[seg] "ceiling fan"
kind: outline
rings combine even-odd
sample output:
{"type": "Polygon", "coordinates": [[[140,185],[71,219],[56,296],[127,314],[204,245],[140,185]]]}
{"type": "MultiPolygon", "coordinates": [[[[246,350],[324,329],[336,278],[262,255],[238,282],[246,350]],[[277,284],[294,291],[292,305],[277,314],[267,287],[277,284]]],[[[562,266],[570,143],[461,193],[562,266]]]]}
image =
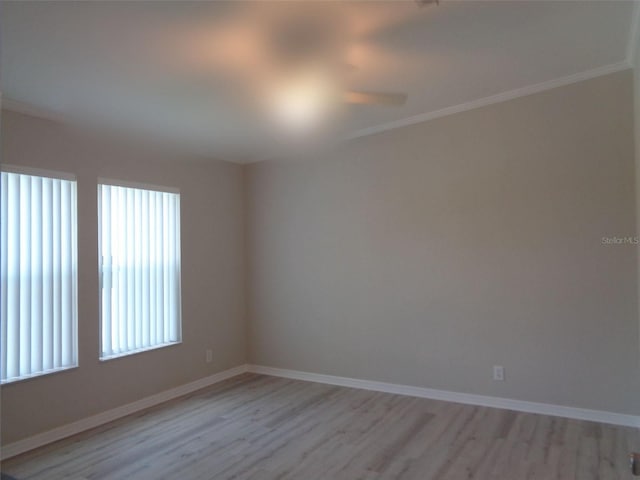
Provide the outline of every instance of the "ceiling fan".
{"type": "Polygon", "coordinates": [[[407,99],[407,95],[403,93],[396,93],[357,91],[343,89],[339,77],[334,70],[316,61],[311,63],[298,63],[294,69],[288,70],[284,74],[276,76],[274,81],[266,88],[270,111],[286,124],[304,129],[317,123],[319,119],[327,118],[340,109],[340,104],[396,106],[403,105],[407,99]]]}
{"type": "Polygon", "coordinates": [[[333,100],[337,98],[344,104],[367,105],[399,106],[406,103],[408,95],[403,93],[352,90],[344,88],[344,84],[349,72],[357,70],[357,66],[342,61],[341,50],[344,46],[339,43],[344,40],[337,32],[333,32],[322,22],[294,22],[289,21],[275,27],[267,37],[267,48],[275,70],[283,73],[282,78],[290,77],[294,79],[298,75],[310,77],[314,75],[324,76],[324,83],[333,83],[333,100]],[[336,95],[336,89],[341,93],[336,95]]]}
{"type": "Polygon", "coordinates": [[[390,93],[374,92],[352,91],[345,91],[343,94],[343,102],[350,104],[375,105],[389,105],[387,106],[401,105],[405,104],[408,97],[408,95],[404,93],[390,93]]]}
{"type": "MultiPolygon", "coordinates": [[[[191,45],[200,44],[198,63],[203,69],[202,85],[206,88],[208,82],[217,79],[232,85],[241,102],[253,107],[266,108],[267,115],[280,112],[280,117],[287,121],[308,124],[330,111],[343,110],[345,106],[364,106],[395,107],[404,105],[409,97],[405,92],[373,88],[356,89],[348,87],[358,78],[357,82],[369,84],[369,72],[378,68],[370,40],[376,32],[418,16],[406,8],[391,12],[373,6],[362,15],[362,9],[357,16],[344,9],[356,8],[347,2],[301,2],[295,3],[259,2],[249,4],[233,4],[233,14],[203,32],[199,39],[191,40],[191,45]],[[365,50],[365,58],[354,57],[351,51],[355,46],[365,50]]],[[[434,0],[415,0],[420,5],[438,2],[434,0]]]]}

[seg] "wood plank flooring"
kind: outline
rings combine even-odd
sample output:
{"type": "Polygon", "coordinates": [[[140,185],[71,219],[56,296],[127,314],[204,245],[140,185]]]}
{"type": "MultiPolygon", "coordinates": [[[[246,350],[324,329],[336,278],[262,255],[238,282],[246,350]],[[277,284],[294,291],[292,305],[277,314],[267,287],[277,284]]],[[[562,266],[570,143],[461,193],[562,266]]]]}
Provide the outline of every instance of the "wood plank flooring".
{"type": "Polygon", "coordinates": [[[628,452],[640,449],[640,434],[637,429],[423,399],[251,374],[244,374],[188,396],[131,416],[4,462],[1,470],[21,480],[93,479],[142,480],[174,479],[295,480],[431,480],[489,479],[504,480],[536,479],[581,480],[631,479],[628,463],[628,452]]]}

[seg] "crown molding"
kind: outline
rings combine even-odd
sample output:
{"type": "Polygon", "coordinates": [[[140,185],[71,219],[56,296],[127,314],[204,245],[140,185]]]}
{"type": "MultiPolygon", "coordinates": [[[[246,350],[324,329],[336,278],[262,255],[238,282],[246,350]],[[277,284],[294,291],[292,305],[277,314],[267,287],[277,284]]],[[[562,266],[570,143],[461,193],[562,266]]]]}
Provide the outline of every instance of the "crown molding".
{"type": "Polygon", "coordinates": [[[640,39],[640,0],[633,0],[633,9],[631,19],[631,24],[629,32],[629,36],[626,53],[627,63],[633,67],[638,67],[635,64],[637,51],[639,47],[640,39]]]}
{"type": "Polygon", "coordinates": [[[437,110],[382,124],[356,131],[346,136],[345,141],[403,127],[470,110],[522,97],[567,85],[632,68],[629,62],[623,61],[551,80],[507,91],[497,94],[437,110]]]}
{"type": "MultiPolygon", "coordinates": [[[[559,87],[633,68],[633,64],[628,59],[624,61],[599,67],[578,73],[515,89],[441,109],[428,112],[355,131],[342,137],[342,142],[424,122],[446,116],[526,96],[559,87]]],[[[2,96],[2,109],[60,122],[70,121],[67,116],[26,103],[13,100],[2,96]]],[[[626,56],[635,55],[634,38],[640,37],[640,0],[634,0],[634,20],[626,56]]],[[[247,160],[242,162],[225,158],[221,159],[233,163],[246,165],[274,158],[276,155],[268,154],[254,160],[247,160]]]]}
{"type": "Polygon", "coordinates": [[[11,99],[3,95],[2,97],[1,106],[2,110],[6,110],[27,115],[58,122],[66,122],[70,119],[64,115],[45,108],[43,108],[27,103],[11,99]]]}

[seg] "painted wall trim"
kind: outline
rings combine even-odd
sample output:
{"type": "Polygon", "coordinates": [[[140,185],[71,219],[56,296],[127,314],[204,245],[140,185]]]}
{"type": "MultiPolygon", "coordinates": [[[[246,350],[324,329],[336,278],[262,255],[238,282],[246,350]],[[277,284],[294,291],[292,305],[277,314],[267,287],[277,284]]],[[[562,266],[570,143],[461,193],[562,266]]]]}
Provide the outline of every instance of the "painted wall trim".
{"type": "Polygon", "coordinates": [[[12,98],[3,97],[1,106],[3,110],[6,110],[43,119],[61,123],[69,122],[69,118],[64,115],[45,108],[38,107],[31,104],[11,99],[12,98]]]}
{"type": "MultiPolygon", "coordinates": [[[[541,92],[563,86],[633,68],[632,62],[628,59],[617,63],[606,65],[578,73],[515,89],[437,110],[428,112],[355,131],[342,137],[342,142],[382,132],[416,124],[442,117],[541,92]]],[[[30,104],[13,100],[9,98],[2,98],[2,108],[7,110],[63,123],[68,120],[65,116],[30,104]]],[[[252,160],[240,161],[229,158],[220,158],[226,161],[238,164],[250,164],[278,157],[275,153],[271,152],[252,160]]],[[[640,17],[640,9],[636,0],[634,17],[640,17]]],[[[630,56],[634,42],[630,40],[626,54],[630,56]]],[[[631,32],[630,37],[638,36],[635,32],[631,32]]],[[[634,26],[639,22],[635,21],[634,26]]]]}
{"type": "Polygon", "coordinates": [[[241,374],[248,371],[248,365],[241,365],[147,397],[136,401],[53,429],[0,447],[0,459],[3,460],[51,443],[99,426],[137,412],[185,395],[241,374]]]}
{"type": "Polygon", "coordinates": [[[241,365],[197,380],[69,424],[0,447],[0,459],[4,460],[37,448],[110,422],[126,416],[188,394],[230,378],[248,372],[286,378],[396,394],[473,405],[498,408],[523,412],[540,414],[640,428],[640,416],[595,410],[472,394],[366,380],[285,369],[256,365],[241,365]]]}
{"type": "Polygon", "coordinates": [[[249,372],[286,378],[362,389],[396,394],[480,406],[490,407],[529,413],[539,414],[632,427],[640,427],[640,416],[565,406],[465,393],[381,382],[277,368],[257,365],[249,365],[248,370],[249,372]]]}
{"type": "Polygon", "coordinates": [[[607,65],[582,72],[511,90],[452,106],[379,125],[374,126],[357,131],[347,135],[344,139],[349,140],[415,124],[458,113],[522,97],[601,76],[632,68],[631,64],[626,61],[607,65]]]}

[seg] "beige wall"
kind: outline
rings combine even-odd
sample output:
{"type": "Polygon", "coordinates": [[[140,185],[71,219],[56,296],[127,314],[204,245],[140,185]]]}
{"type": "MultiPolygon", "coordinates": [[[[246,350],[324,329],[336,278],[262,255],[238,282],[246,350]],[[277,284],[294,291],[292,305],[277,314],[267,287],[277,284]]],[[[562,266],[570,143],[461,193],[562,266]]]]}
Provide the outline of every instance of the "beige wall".
{"type": "Polygon", "coordinates": [[[72,172],[78,175],[79,213],[79,368],[2,387],[2,443],[8,443],[223,370],[250,360],[257,364],[466,392],[640,414],[636,248],[629,246],[602,246],[601,237],[635,233],[632,74],[628,71],[353,141],[311,161],[261,163],[246,167],[121,146],[72,133],[55,123],[11,112],[2,112],[2,162],[72,172]],[[182,250],[183,344],[106,362],[98,362],[98,314],[96,180],[98,176],[180,187],[182,194],[182,250]],[[507,382],[492,382],[491,365],[505,365],[507,382]],[[214,349],[214,364],[203,362],[206,348],[214,349]],[[250,330],[247,338],[245,308],[249,310],[250,330]]]}
{"type": "Polygon", "coordinates": [[[243,200],[242,171],[239,166],[217,161],[200,162],[161,154],[147,149],[111,145],[106,141],[79,135],[51,122],[11,112],[2,112],[2,162],[76,173],[78,179],[79,269],[79,368],[4,386],[1,392],[2,443],[6,444],[29,436],[244,363],[246,331],[244,309],[243,200]],[[104,362],[98,362],[98,327],[97,222],[97,181],[98,176],[176,187],[181,189],[182,293],[183,344],[104,362]],[[205,364],[206,348],[214,349],[214,362],[205,364]]]}
{"type": "Polygon", "coordinates": [[[251,361],[263,365],[640,415],[636,250],[635,246],[602,246],[602,237],[635,235],[635,214],[632,73],[625,71],[549,91],[356,140],[314,161],[258,163],[247,168],[250,343],[251,361]],[[506,382],[492,382],[490,369],[495,363],[506,367],[506,382]]]}

